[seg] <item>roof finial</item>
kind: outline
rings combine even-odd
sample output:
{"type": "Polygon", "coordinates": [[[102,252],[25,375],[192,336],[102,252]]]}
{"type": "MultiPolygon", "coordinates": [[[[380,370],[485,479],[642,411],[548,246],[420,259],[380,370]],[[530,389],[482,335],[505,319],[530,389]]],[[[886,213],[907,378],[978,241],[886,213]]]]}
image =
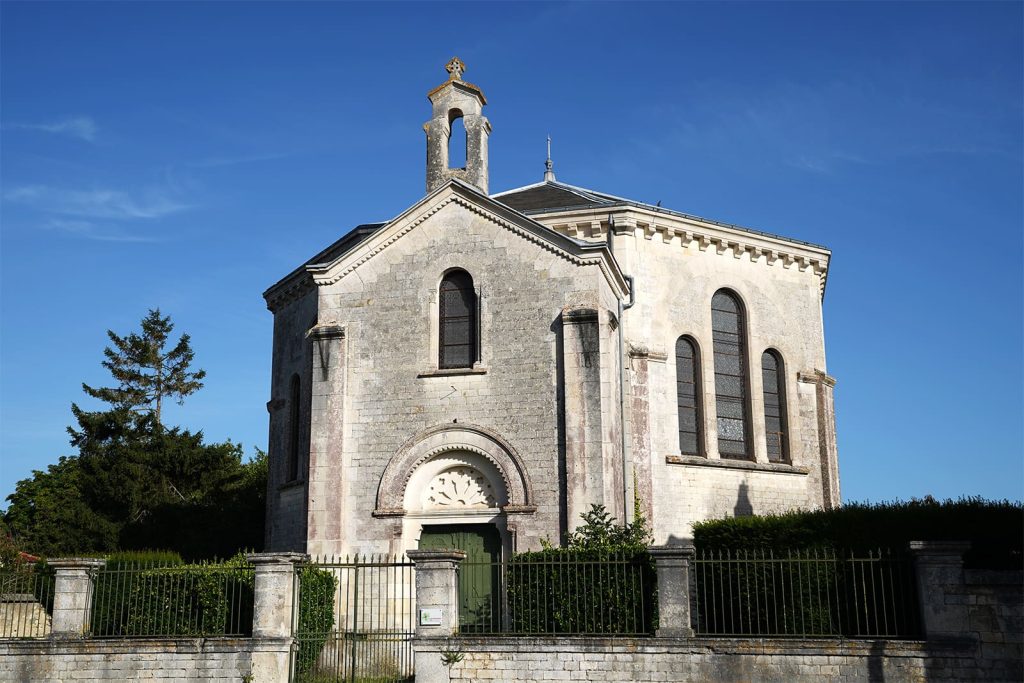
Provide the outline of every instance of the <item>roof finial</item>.
{"type": "Polygon", "coordinates": [[[556,180],[553,170],[553,162],[551,158],[551,136],[547,135],[547,158],[545,164],[544,182],[552,182],[556,180]]]}
{"type": "Polygon", "coordinates": [[[456,56],[454,56],[447,64],[445,67],[449,74],[449,80],[462,81],[462,76],[466,68],[465,63],[456,56]]]}

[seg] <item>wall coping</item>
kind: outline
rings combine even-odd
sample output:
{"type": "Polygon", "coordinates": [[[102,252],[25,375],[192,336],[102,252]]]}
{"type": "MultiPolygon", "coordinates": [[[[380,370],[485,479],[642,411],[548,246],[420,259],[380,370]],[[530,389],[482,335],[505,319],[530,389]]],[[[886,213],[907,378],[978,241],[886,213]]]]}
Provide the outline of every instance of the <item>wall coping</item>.
{"type": "Polygon", "coordinates": [[[224,637],[190,638],[181,637],[177,638],[89,638],[65,640],[53,640],[45,638],[0,640],[0,655],[9,656],[37,654],[41,651],[50,654],[84,654],[155,653],[250,652],[271,645],[286,648],[291,645],[291,639],[279,639],[224,637]]]}
{"type": "Polygon", "coordinates": [[[418,565],[422,563],[443,561],[460,562],[464,560],[467,556],[465,552],[455,549],[440,549],[436,550],[407,550],[406,554],[413,563],[418,565]]]}
{"type": "Polygon", "coordinates": [[[52,559],[47,561],[48,565],[56,569],[98,569],[104,567],[107,561],[105,558],[87,557],[65,557],[52,559]]]}
{"type": "Polygon", "coordinates": [[[250,553],[245,555],[245,559],[250,563],[256,565],[292,565],[310,561],[310,557],[308,554],[295,552],[278,552],[276,553],[250,553]]]}
{"type": "Polygon", "coordinates": [[[603,651],[611,653],[673,653],[678,654],[699,653],[759,655],[763,654],[780,655],[874,656],[903,657],[950,657],[975,658],[976,643],[972,640],[955,640],[938,643],[921,640],[885,640],[784,638],[650,637],[646,638],[571,636],[459,636],[453,637],[416,637],[413,642],[414,649],[424,651],[456,647],[463,652],[526,652],[603,651]]]}

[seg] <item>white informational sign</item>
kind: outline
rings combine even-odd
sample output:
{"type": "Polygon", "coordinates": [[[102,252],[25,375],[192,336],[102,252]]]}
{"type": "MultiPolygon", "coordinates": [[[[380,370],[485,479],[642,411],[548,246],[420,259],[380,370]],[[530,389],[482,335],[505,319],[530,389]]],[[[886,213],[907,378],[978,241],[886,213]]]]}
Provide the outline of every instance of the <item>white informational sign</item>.
{"type": "Polygon", "coordinates": [[[440,626],[442,622],[443,610],[441,609],[419,609],[419,625],[424,626],[440,626]]]}

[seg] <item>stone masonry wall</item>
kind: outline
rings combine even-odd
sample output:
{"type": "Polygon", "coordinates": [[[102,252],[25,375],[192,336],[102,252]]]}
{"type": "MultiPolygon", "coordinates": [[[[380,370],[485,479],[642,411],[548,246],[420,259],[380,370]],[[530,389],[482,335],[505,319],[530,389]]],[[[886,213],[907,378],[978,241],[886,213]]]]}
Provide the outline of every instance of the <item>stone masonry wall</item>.
{"type": "Polygon", "coordinates": [[[442,665],[428,680],[435,682],[467,683],[478,681],[533,683],[552,681],[753,681],[792,683],[803,681],[885,681],[889,683],[932,681],[1013,680],[972,676],[973,657],[970,649],[956,643],[939,647],[920,642],[878,641],[842,641],[779,639],[664,639],[652,640],[572,638],[555,639],[543,638],[462,639],[457,642],[465,658],[451,667],[450,678],[442,665]]]}
{"type": "Polygon", "coordinates": [[[0,681],[16,683],[69,683],[73,681],[112,681],[161,680],[178,682],[227,681],[238,683],[251,672],[251,660],[255,640],[224,638],[220,639],[100,640],[36,640],[0,641],[0,681]]]}
{"type": "MultiPolygon", "coordinates": [[[[315,537],[316,520],[311,521],[308,551],[315,553],[396,553],[417,546],[418,537],[402,537],[400,520],[371,517],[383,471],[397,452],[419,434],[442,425],[473,424],[495,432],[522,456],[536,496],[537,512],[520,516],[517,537],[518,550],[538,548],[543,538],[557,540],[560,528],[560,443],[558,403],[560,313],[567,305],[600,308],[607,286],[597,266],[581,266],[457,204],[451,202],[387,247],[386,255],[371,258],[333,285],[320,287],[320,323],[335,322],[346,329],[345,426],[341,483],[332,492],[343,500],[341,540],[315,537]],[[444,272],[453,268],[466,269],[480,293],[481,368],[475,373],[437,373],[437,289],[444,272]]],[[[617,428],[604,424],[609,434],[617,435],[617,428]]]]}

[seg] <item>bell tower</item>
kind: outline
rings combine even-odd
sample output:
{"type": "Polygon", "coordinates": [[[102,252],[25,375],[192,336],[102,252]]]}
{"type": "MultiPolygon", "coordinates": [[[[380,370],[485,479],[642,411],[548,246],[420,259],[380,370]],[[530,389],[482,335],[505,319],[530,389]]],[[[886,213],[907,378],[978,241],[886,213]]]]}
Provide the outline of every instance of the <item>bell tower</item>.
{"type": "Polygon", "coordinates": [[[491,129],[490,123],[482,113],[486,100],[480,88],[462,80],[466,66],[458,57],[453,57],[446,66],[449,75],[448,81],[430,91],[428,97],[432,105],[432,118],[423,126],[427,137],[427,163],[426,188],[429,193],[453,177],[479,188],[484,194],[488,194],[488,139],[491,129]],[[462,119],[466,136],[465,159],[452,159],[449,154],[453,122],[462,119]]]}

